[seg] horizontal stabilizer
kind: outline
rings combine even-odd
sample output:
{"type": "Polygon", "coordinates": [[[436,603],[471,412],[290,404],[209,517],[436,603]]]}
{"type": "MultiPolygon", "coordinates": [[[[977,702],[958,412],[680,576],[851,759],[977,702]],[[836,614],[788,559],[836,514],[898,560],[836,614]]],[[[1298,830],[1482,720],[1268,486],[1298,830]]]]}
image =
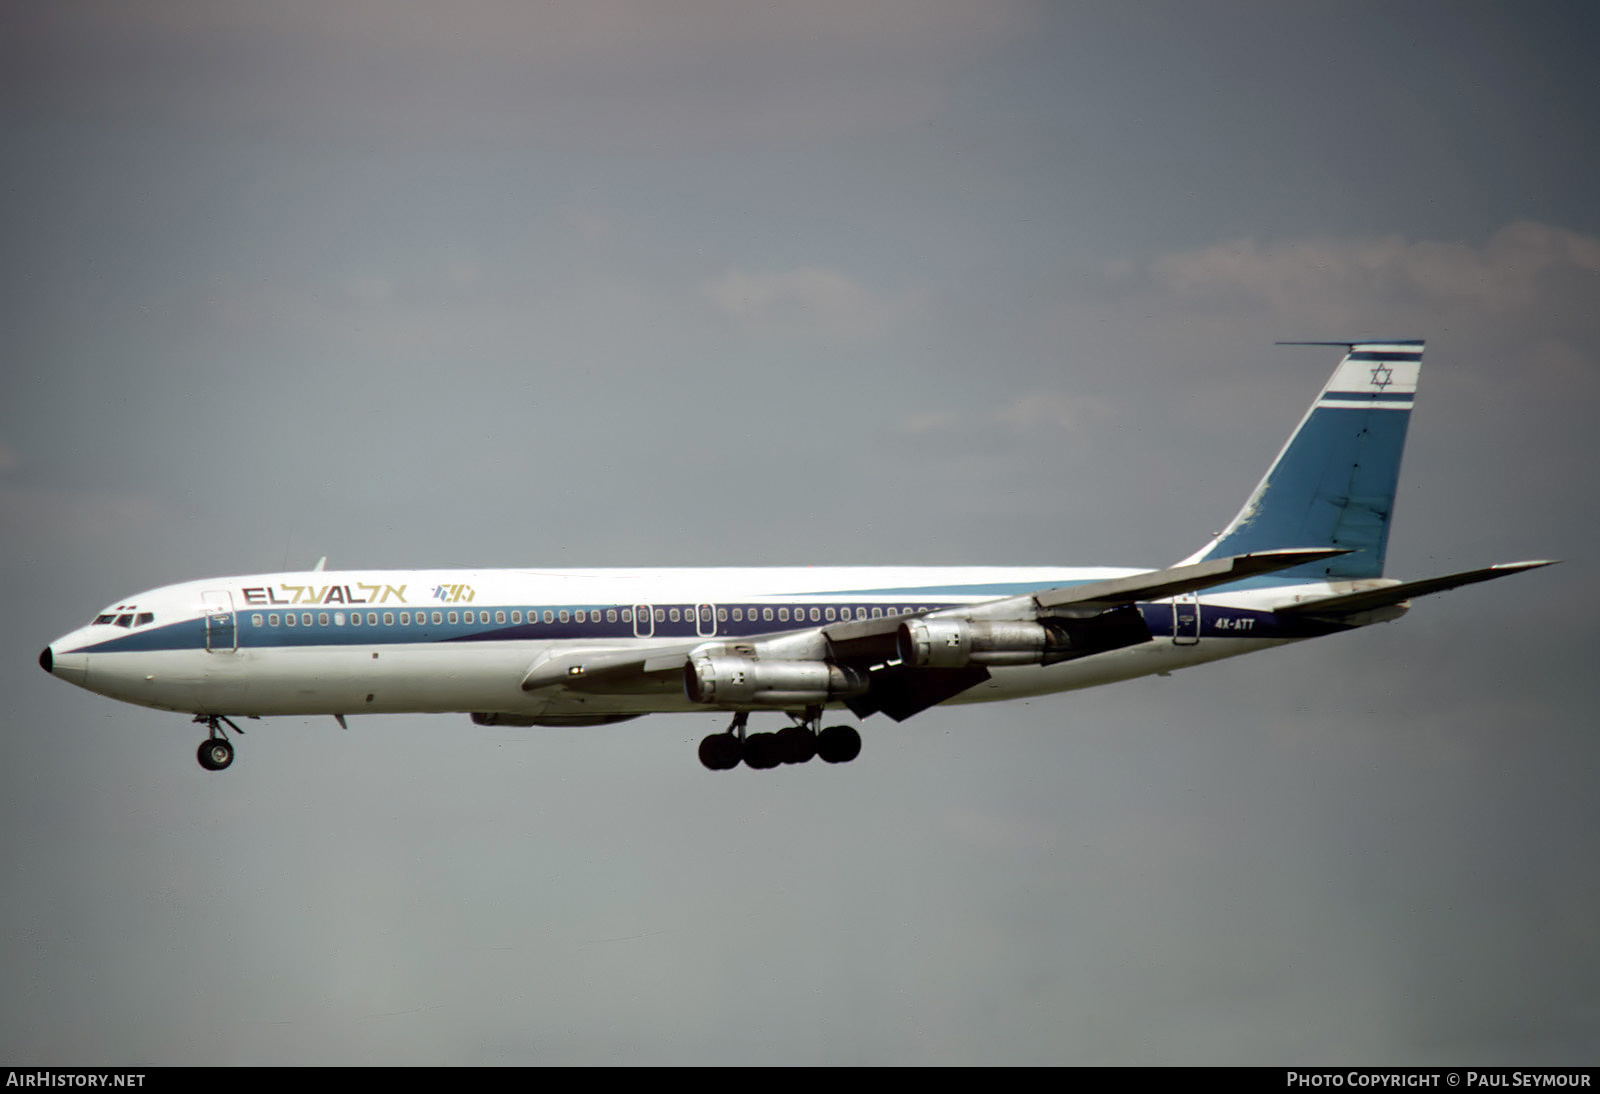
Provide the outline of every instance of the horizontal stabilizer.
{"type": "Polygon", "coordinates": [[[1336,616],[1368,611],[1397,604],[1415,597],[1444,591],[1554,564],[1555,560],[1535,560],[1500,564],[1485,568],[1294,604],[1277,609],[1275,614],[1284,615],[1336,616]]]}

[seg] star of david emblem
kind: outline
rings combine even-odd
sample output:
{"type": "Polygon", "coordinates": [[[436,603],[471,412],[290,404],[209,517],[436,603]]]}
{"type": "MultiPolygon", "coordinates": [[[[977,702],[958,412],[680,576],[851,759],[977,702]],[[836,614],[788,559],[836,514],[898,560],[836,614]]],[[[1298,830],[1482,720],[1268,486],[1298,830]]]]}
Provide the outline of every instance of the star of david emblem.
{"type": "Polygon", "coordinates": [[[1387,387],[1392,381],[1392,367],[1381,363],[1373,367],[1370,382],[1381,391],[1387,387]]]}

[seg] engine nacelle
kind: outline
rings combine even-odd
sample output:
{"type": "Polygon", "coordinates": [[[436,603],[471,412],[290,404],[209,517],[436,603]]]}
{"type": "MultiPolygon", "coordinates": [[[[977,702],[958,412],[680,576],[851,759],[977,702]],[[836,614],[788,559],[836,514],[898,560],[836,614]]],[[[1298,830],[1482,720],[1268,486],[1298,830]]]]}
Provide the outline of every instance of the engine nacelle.
{"type": "Polygon", "coordinates": [[[977,621],[961,619],[927,618],[905,621],[896,634],[901,662],[915,667],[948,668],[1042,664],[1048,655],[1058,654],[1072,645],[1064,630],[1041,623],[1020,621],[977,621]]]}
{"type": "Polygon", "coordinates": [[[687,697],[693,702],[727,706],[755,705],[793,707],[817,705],[865,692],[869,684],[863,673],[823,661],[801,661],[763,660],[734,656],[697,656],[685,665],[684,687],[687,697]]]}

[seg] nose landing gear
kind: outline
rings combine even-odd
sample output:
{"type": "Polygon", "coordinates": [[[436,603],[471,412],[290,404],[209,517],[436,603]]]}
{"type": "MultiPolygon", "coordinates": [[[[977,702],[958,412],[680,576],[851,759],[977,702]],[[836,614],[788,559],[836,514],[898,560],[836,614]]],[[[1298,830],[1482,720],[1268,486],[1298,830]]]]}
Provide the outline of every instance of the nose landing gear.
{"type": "Polygon", "coordinates": [[[218,771],[229,767],[234,759],[234,747],[220,726],[224,723],[242,736],[244,731],[224,715],[196,715],[193,721],[208,725],[209,733],[208,739],[202,742],[198,750],[197,756],[200,766],[209,771],[218,771]]]}

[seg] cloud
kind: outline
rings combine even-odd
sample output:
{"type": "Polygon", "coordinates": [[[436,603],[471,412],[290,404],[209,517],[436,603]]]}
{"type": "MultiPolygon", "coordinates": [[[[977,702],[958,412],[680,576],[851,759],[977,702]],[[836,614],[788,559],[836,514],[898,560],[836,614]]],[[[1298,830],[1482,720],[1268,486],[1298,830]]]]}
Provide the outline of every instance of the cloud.
{"type": "MultiPolygon", "coordinates": [[[[1144,271],[1150,284],[1182,302],[1264,306],[1285,316],[1326,315],[1331,311],[1381,313],[1420,308],[1503,317],[1528,312],[1564,284],[1600,292],[1600,238],[1529,220],[1507,224],[1481,245],[1431,240],[1411,241],[1399,235],[1351,238],[1311,236],[1268,242],[1245,237],[1199,249],[1162,255],[1149,262],[1144,271]]],[[[1128,265],[1109,270],[1113,278],[1129,276],[1128,265]]]]}
{"type": "Polygon", "coordinates": [[[714,310],[750,330],[767,334],[805,333],[838,337],[859,337],[882,333],[921,310],[922,296],[914,292],[896,298],[878,294],[839,272],[816,267],[802,267],[787,271],[747,272],[733,269],[701,285],[701,294],[714,310]]]}

